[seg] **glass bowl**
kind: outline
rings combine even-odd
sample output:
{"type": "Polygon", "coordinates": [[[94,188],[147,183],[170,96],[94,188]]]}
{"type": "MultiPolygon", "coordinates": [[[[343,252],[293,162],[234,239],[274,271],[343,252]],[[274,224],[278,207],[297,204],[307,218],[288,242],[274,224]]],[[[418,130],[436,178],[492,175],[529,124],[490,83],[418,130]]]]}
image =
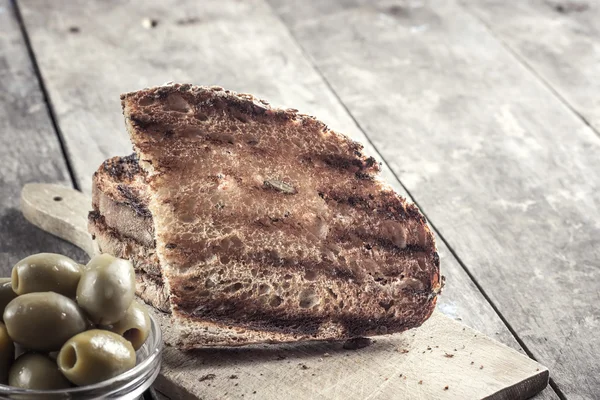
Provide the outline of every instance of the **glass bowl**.
{"type": "Polygon", "coordinates": [[[0,384],[0,399],[21,400],[51,400],[66,399],[81,400],[104,399],[115,399],[134,400],[141,399],[144,392],[152,385],[160,370],[163,346],[162,336],[159,324],[150,313],[151,325],[151,331],[145,343],[136,353],[137,363],[134,368],[109,380],[92,385],[67,389],[43,391],[39,390],[20,389],[0,384]]]}

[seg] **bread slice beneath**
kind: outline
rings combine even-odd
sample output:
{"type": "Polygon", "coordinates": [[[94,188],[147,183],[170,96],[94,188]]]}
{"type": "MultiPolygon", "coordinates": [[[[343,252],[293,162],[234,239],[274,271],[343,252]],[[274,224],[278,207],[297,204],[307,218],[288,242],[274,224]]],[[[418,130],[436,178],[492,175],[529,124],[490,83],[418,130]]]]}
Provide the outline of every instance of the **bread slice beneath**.
{"type": "Polygon", "coordinates": [[[136,294],[146,302],[158,309],[164,312],[170,313],[170,305],[168,299],[168,294],[165,287],[160,269],[160,265],[154,247],[148,247],[144,246],[135,240],[121,234],[116,230],[110,227],[106,223],[105,218],[96,211],[91,211],[88,217],[88,228],[93,237],[96,241],[101,252],[111,254],[117,257],[131,260],[134,266],[137,281],[136,290],[136,294]]]}
{"type": "Polygon", "coordinates": [[[141,244],[148,247],[154,247],[154,230],[151,213],[148,209],[149,198],[146,189],[145,177],[139,166],[136,154],[123,157],[114,157],[105,161],[93,175],[92,198],[93,209],[103,216],[107,225],[115,229],[123,236],[134,239],[141,244]]]}
{"type": "Polygon", "coordinates": [[[275,109],[249,95],[240,95],[220,89],[182,85],[170,85],[122,95],[122,104],[128,130],[143,171],[158,259],[174,317],[181,331],[181,348],[304,340],[337,339],[402,331],[422,324],[433,310],[440,287],[439,260],[432,235],[422,214],[378,178],[378,163],[362,154],[362,147],[313,118],[290,110],[275,109]]]}
{"type": "Polygon", "coordinates": [[[88,228],[101,251],[133,261],[137,281],[136,290],[139,297],[161,311],[170,312],[167,292],[164,286],[159,262],[155,252],[152,218],[147,208],[147,199],[143,174],[138,164],[136,154],[124,157],[114,157],[105,161],[93,175],[92,200],[93,211],[88,215],[88,228]]]}

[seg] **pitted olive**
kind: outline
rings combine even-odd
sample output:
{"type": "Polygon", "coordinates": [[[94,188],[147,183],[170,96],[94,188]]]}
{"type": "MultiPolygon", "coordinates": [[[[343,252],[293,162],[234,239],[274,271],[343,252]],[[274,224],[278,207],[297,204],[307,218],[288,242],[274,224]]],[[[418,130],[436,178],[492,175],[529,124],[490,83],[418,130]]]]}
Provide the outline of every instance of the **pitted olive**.
{"type": "Polygon", "coordinates": [[[44,292],[51,291],[62,294],[68,297],[74,297],[76,293],[77,287],[81,274],[81,269],[79,264],[68,257],[59,254],[47,253],[40,253],[25,258],[17,263],[13,268],[11,276],[13,289],[15,293],[19,295],[36,292],[44,292]]]}
{"type": "Polygon", "coordinates": [[[145,306],[134,300],[124,316],[121,320],[114,324],[103,327],[122,336],[132,344],[135,350],[137,350],[142,347],[150,332],[151,327],[150,318],[145,306]]]}
{"type": "Polygon", "coordinates": [[[107,254],[102,254],[92,258],[83,271],[77,290],[77,303],[88,315],[93,323],[105,325],[112,324],[117,322],[124,317],[134,298],[135,292],[135,275],[131,261],[119,259],[107,254]]]}
{"type": "Polygon", "coordinates": [[[74,301],[69,298],[54,292],[43,292],[39,293],[31,293],[19,296],[9,303],[4,312],[4,320],[9,336],[17,343],[28,349],[47,352],[57,350],[70,338],[87,329],[88,323],[84,314],[74,301]]]}
{"type": "Polygon", "coordinates": [[[134,367],[136,363],[136,355],[131,343],[118,334],[104,330],[95,329],[78,334],[66,342],[59,353],[57,361],[61,372],[73,383],[80,386],[94,384],[114,377],[134,367]]]}

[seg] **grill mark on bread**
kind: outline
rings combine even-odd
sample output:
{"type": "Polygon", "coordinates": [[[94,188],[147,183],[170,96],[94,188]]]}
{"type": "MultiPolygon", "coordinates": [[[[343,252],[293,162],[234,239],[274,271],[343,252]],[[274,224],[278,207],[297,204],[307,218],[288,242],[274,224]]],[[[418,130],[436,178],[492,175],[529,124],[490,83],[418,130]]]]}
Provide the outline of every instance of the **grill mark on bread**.
{"type": "Polygon", "coordinates": [[[112,178],[117,181],[121,181],[125,180],[129,181],[133,180],[134,176],[142,172],[138,163],[137,155],[134,153],[124,157],[117,157],[111,158],[103,162],[102,167],[104,170],[112,178]]]}
{"type": "Polygon", "coordinates": [[[123,184],[118,184],[117,189],[128,201],[121,203],[127,205],[131,207],[136,213],[138,215],[145,218],[151,218],[152,216],[150,212],[145,203],[139,200],[139,195],[134,192],[131,187],[123,184]]]}
{"type": "Polygon", "coordinates": [[[372,157],[365,159],[354,157],[350,157],[344,154],[328,153],[311,153],[309,154],[300,156],[300,162],[315,166],[315,161],[321,161],[328,167],[329,167],[355,174],[375,174],[379,171],[379,167],[374,158],[372,157]]]}
{"type": "MultiPolygon", "coordinates": [[[[357,209],[364,211],[366,215],[370,215],[375,211],[382,215],[390,219],[404,222],[408,219],[415,218],[419,223],[424,221],[417,208],[412,207],[401,202],[397,201],[392,205],[396,199],[392,192],[389,200],[385,193],[382,199],[373,197],[372,194],[361,195],[359,191],[351,193],[346,192],[338,192],[331,190],[319,190],[318,193],[326,201],[332,200],[340,204],[346,204],[357,209]]],[[[139,199],[138,194],[125,184],[119,184],[117,187],[119,191],[128,201],[121,202],[124,204],[129,205],[141,216],[151,218],[151,215],[145,203],[139,199]]],[[[292,185],[286,182],[272,179],[263,181],[263,186],[285,194],[294,194],[298,192],[292,185]]],[[[215,175],[210,176],[198,177],[199,181],[204,180],[211,182],[217,185],[221,179],[215,175]]],[[[241,189],[246,190],[253,190],[254,187],[242,181],[241,178],[234,177],[241,189]]],[[[230,214],[229,217],[234,219],[240,216],[230,214]]]]}
{"type": "Polygon", "coordinates": [[[185,300],[178,301],[176,312],[184,314],[194,319],[205,320],[231,326],[295,334],[303,334],[314,335],[318,332],[321,325],[328,317],[302,316],[294,316],[286,315],[284,311],[269,311],[256,307],[254,300],[237,300],[230,298],[223,298],[221,299],[210,300],[199,306],[194,303],[189,303],[185,300]],[[194,310],[188,313],[189,308],[194,310]]]}
{"type": "MultiPolygon", "coordinates": [[[[399,276],[401,272],[392,273],[393,267],[411,258],[425,256],[429,254],[425,249],[417,245],[410,245],[402,249],[389,245],[378,249],[379,256],[376,260],[363,257],[364,262],[361,266],[362,274],[356,272],[357,267],[344,264],[338,265],[327,258],[329,254],[333,254],[326,243],[322,244],[322,249],[316,258],[301,257],[297,255],[291,256],[282,255],[272,249],[265,249],[247,250],[237,247],[228,247],[221,251],[221,245],[218,241],[202,244],[211,251],[207,254],[214,254],[224,264],[235,262],[248,265],[260,265],[259,272],[280,271],[292,272],[315,273],[320,277],[338,279],[350,279],[362,282],[367,272],[383,274],[388,278],[399,276]],[[377,264],[377,269],[368,268],[377,264]]],[[[192,264],[196,261],[187,259],[184,264],[192,264]]]]}
{"type": "Polygon", "coordinates": [[[323,260],[313,260],[305,258],[295,258],[280,257],[272,250],[268,249],[264,249],[255,252],[251,252],[243,255],[237,260],[247,262],[258,262],[276,268],[280,268],[291,271],[315,272],[327,277],[345,279],[357,279],[357,275],[347,268],[341,268],[336,266],[332,262],[323,260]]]}
{"type": "Polygon", "coordinates": [[[374,174],[366,172],[358,171],[355,174],[355,176],[357,180],[362,180],[373,181],[374,179],[374,174]]]}
{"type": "MultiPolygon", "coordinates": [[[[250,95],[246,96],[242,95],[227,97],[217,96],[209,92],[199,91],[194,87],[185,88],[183,85],[176,88],[182,96],[190,97],[190,92],[193,92],[195,97],[194,102],[200,103],[206,105],[201,109],[196,109],[190,110],[196,113],[201,113],[209,118],[216,114],[221,115],[225,114],[238,115],[238,121],[241,117],[263,123],[282,122],[287,122],[298,115],[294,112],[267,108],[264,104],[258,104],[253,102],[254,98],[250,95]]],[[[159,100],[165,99],[174,91],[169,87],[163,86],[155,89],[153,93],[148,93],[141,96],[146,98],[153,98],[159,100]]],[[[146,114],[135,113],[129,115],[130,120],[142,127],[151,121],[146,114]]],[[[126,101],[139,96],[139,92],[133,92],[120,95],[121,100],[124,105],[126,101]]],[[[213,92],[219,92],[219,90],[213,90],[213,92]]]]}
{"type": "Polygon", "coordinates": [[[145,274],[145,276],[155,284],[162,287],[164,284],[163,278],[161,275],[157,275],[152,273],[147,272],[146,270],[140,269],[140,270],[136,272],[141,272],[145,274]]]}
{"type": "Polygon", "coordinates": [[[106,161],[94,174],[92,192],[92,207],[105,217],[105,223],[125,236],[133,238],[147,246],[154,246],[154,228],[151,214],[147,207],[148,200],[145,191],[144,174],[138,168],[136,174],[136,166],[121,160],[131,157],[115,157],[106,161]],[[109,164],[120,165],[121,172],[112,175],[103,167],[109,164]]]}
{"type": "Polygon", "coordinates": [[[94,222],[99,221],[97,220],[103,219],[103,217],[99,212],[98,210],[94,209],[88,213],[88,220],[94,222]]]}
{"type": "Polygon", "coordinates": [[[346,204],[369,213],[374,211],[388,219],[402,222],[408,219],[414,219],[419,222],[425,222],[418,209],[411,209],[409,205],[399,200],[397,196],[392,192],[381,192],[377,198],[371,194],[362,195],[359,191],[349,193],[346,191],[342,192],[335,190],[320,189],[319,194],[326,202],[331,201],[341,204],[346,204]]]}
{"type": "Polygon", "coordinates": [[[155,282],[151,276],[141,271],[136,271],[136,294],[145,302],[165,313],[170,314],[171,310],[169,301],[164,284],[162,283],[155,282]]]}
{"type": "MultiPolygon", "coordinates": [[[[115,240],[123,244],[123,250],[118,254],[112,254],[125,259],[130,259],[138,253],[139,251],[144,250],[147,252],[154,252],[155,248],[149,248],[133,238],[126,237],[115,229],[107,225],[104,216],[97,210],[93,210],[88,213],[88,221],[89,231],[96,235],[101,232],[105,232],[105,234],[115,238],[115,240]]],[[[137,263],[133,266],[141,270],[149,275],[159,278],[162,283],[162,275],[157,257],[155,260],[137,260],[137,256],[136,258],[137,263]]]]}
{"type": "MultiPolygon", "coordinates": [[[[361,255],[363,272],[369,271],[367,265],[378,265],[380,271],[391,271],[394,265],[401,264],[404,260],[429,254],[429,249],[416,244],[409,244],[402,248],[398,247],[388,239],[369,235],[360,236],[354,232],[334,232],[331,237],[324,241],[317,247],[309,251],[314,254],[311,258],[300,256],[294,251],[285,253],[266,248],[257,248],[251,245],[249,250],[244,246],[231,246],[217,238],[200,244],[206,250],[200,259],[195,259],[195,254],[189,253],[189,258],[184,261],[183,265],[193,264],[203,259],[209,258],[213,255],[225,262],[258,263],[266,268],[285,269],[292,271],[317,271],[324,277],[336,279],[353,279],[361,283],[363,276],[355,274],[357,267],[351,267],[345,264],[340,264],[340,260],[331,249],[337,248],[336,252],[345,251],[359,246],[351,245],[358,240],[363,248],[366,243],[379,254],[376,259],[370,259],[371,256],[361,255]]],[[[385,272],[388,277],[395,276],[389,272],[385,272]]],[[[225,236],[224,241],[230,241],[225,236]]],[[[287,228],[294,229],[293,225],[287,228]]],[[[278,230],[283,230],[283,225],[278,230]]]]}
{"type": "MultiPolygon", "coordinates": [[[[254,252],[269,249],[270,239],[275,249],[288,247],[297,238],[311,252],[319,243],[324,246],[339,243],[340,252],[334,268],[366,273],[364,287],[355,283],[352,277],[323,279],[321,275],[332,268],[325,264],[314,274],[305,266],[293,264],[294,257],[284,261],[282,266],[261,265],[264,271],[272,271],[272,280],[280,279],[287,269],[290,277],[306,272],[307,283],[298,288],[309,288],[314,278],[321,283],[330,281],[337,292],[336,302],[356,305],[350,311],[341,313],[343,321],[335,317],[338,313],[312,310],[313,301],[309,296],[292,305],[284,298],[268,300],[268,306],[258,308],[249,322],[260,332],[276,329],[295,329],[293,322],[281,322],[284,328],[276,327],[277,320],[291,320],[308,316],[316,322],[300,321],[315,338],[339,338],[349,335],[393,332],[420,325],[433,310],[439,278],[438,260],[431,234],[417,208],[409,205],[374,178],[379,167],[375,160],[363,156],[361,146],[331,131],[323,124],[294,110],[276,110],[247,95],[236,95],[220,89],[173,85],[121,96],[125,115],[131,117],[129,126],[135,150],[153,167],[147,169],[152,176],[147,183],[156,197],[150,205],[155,214],[159,251],[167,261],[165,276],[175,297],[173,301],[179,316],[208,313],[207,304],[215,305],[207,294],[223,296],[218,301],[234,302],[241,293],[235,282],[223,282],[209,289],[197,288],[207,273],[203,265],[184,261],[202,261],[200,255],[224,257],[225,269],[239,277],[250,273],[251,262],[236,271],[230,250],[207,251],[203,244],[207,238],[197,231],[182,230],[190,239],[178,240],[177,223],[169,229],[159,221],[176,220],[187,212],[179,207],[176,198],[168,193],[170,182],[177,182],[188,191],[198,188],[198,177],[215,166],[232,166],[232,175],[240,180],[248,169],[258,171],[266,167],[253,165],[264,160],[256,154],[258,150],[270,155],[268,168],[278,173],[287,168],[300,178],[300,184],[291,179],[289,183],[298,191],[292,197],[281,191],[254,191],[251,195],[245,194],[249,182],[238,183],[239,194],[227,195],[222,208],[195,211],[206,225],[218,224],[222,227],[238,219],[242,222],[228,229],[237,229],[241,235],[266,236],[264,243],[247,244],[254,252]],[[274,212],[249,212],[243,208],[228,207],[227,198],[242,204],[257,193],[269,193],[271,197],[259,197],[254,206],[281,204],[274,212]],[[372,225],[371,232],[355,232],[344,245],[337,236],[345,224],[351,227],[358,222],[372,225]],[[320,333],[320,329],[330,321],[339,321],[345,332],[320,333]],[[212,133],[218,138],[228,137],[223,143],[207,143],[203,135],[212,133]],[[384,260],[382,265],[360,266],[377,256],[384,260]],[[198,161],[198,166],[189,168],[181,161],[193,158],[198,161]],[[335,212],[346,213],[346,221],[333,220],[335,212]],[[312,151],[309,162],[301,163],[299,157],[312,151]],[[300,205],[285,209],[290,197],[300,205]],[[252,230],[252,221],[258,221],[263,230],[252,230]],[[168,243],[177,243],[176,249],[166,249],[168,243]],[[322,182],[324,190],[315,187],[316,180],[322,182]],[[203,123],[210,131],[198,129],[203,123]],[[290,226],[292,222],[299,223],[301,228],[290,226]],[[327,197],[336,193],[337,201],[327,197]],[[387,222],[399,224],[398,229],[387,222]],[[400,266],[393,266],[394,259],[400,266]]],[[[203,321],[213,317],[215,324],[223,324],[225,315],[196,316],[192,319],[202,327],[203,321]]],[[[186,347],[201,344],[202,334],[189,331],[190,337],[184,340],[186,347]]],[[[293,340],[289,335],[256,335],[264,340],[272,338],[293,340]]],[[[268,253],[273,263],[282,262],[278,253],[268,253]]],[[[299,260],[311,262],[318,251],[310,257],[298,256],[299,260]]],[[[284,172],[274,179],[287,180],[284,172]]],[[[241,340],[252,341],[252,335],[241,340]]]]}
{"type": "Polygon", "coordinates": [[[343,327],[343,336],[350,337],[383,334],[404,329],[418,324],[430,315],[434,308],[429,306],[430,300],[427,295],[417,295],[420,307],[416,307],[417,312],[404,320],[400,320],[391,315],[375,318],[371,316],[351,316],[343,314],[337,316],[289,315],[283,310],[279,311],[256,307],[254,301],[225,298],[208,300],[200,307],[195,307],[193,303],[188,305],[185,301],[180,301],[175,309],[177,313],[182,314],[187,318],[213,322],[238,328],[245,328],[284,333],[286,334],[316,336],[327,321],[339,324],[343,327]],[[185,311],[194,308],[193,312],[185,311]]]}

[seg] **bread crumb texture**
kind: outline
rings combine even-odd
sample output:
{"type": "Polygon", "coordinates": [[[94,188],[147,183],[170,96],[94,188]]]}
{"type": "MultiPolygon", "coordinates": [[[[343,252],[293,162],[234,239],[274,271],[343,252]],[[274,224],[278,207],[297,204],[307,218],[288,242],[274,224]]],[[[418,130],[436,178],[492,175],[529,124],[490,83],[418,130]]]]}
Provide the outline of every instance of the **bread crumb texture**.
{"type": "MultiPolygon", "coordinates": [[[[136,238],[128,247],[136,265],[148,264],[144,251],[157,255],[152,260],[167,291],[173,315],[181,325],[181,347],[261,342],[349,338],[397,332],[420,325],[431,314],[440,288],[439,259],[432,234],[419,210],[379,179],[379,163],[363,154],[361,145],[334,131],[318,120],[291,109],[277,109],[252,96],[215,88],[173,84],[121,95],[123,110],[140,169],[128,181],[99,171],[94,179],[102,193],[110,180],[135,190],[112,190],[112,196],[149,212],[155,243],[142,245],[136,238]],[[139,195],[139,199],[123,199],[123,193],[139,195]]],[[[112,235],[122,234],[124,230],[109,226],[112,235]]],[[[147,218],[142,210],[129,219],[147,218]]]]}

